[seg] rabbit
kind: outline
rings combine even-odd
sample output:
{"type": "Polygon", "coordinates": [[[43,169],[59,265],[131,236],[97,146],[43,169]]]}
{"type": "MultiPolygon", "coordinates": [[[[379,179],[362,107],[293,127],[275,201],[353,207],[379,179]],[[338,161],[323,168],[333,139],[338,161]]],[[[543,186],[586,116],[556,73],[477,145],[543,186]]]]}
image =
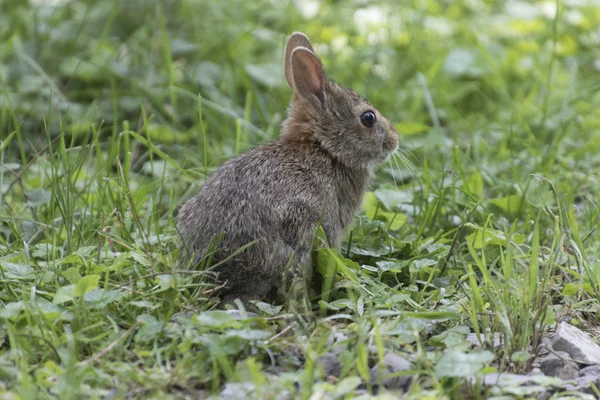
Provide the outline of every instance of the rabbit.
{"type": "Polygon", "coordinates": [[[221,286],[221,302],[230,304],[238,297],[244,304],[250,300],[263,300],[300,274],[310,280],[312,267],[311,256],[316,227],[321,224],[330,246],[339,248],[345,230],[352,221],[365,193],[375,164],[384,160],[398,148],[398,136],[394,125],[358,94],[327,79],[322,63],[315,53],[307,36],[295,31],[287,42],[284,65],[285,78],[293,93],[286,120],[282,124],[280,136],[276,141],[256,147],[224,163],[204,184],[198,194],[182,206],[177,217],[177,227],[182,239],[181,262],[191,267],[197,266],[205,257],[210,257],[221,286]],[[216,251],[206,252],[219,236],[216,251]]]}

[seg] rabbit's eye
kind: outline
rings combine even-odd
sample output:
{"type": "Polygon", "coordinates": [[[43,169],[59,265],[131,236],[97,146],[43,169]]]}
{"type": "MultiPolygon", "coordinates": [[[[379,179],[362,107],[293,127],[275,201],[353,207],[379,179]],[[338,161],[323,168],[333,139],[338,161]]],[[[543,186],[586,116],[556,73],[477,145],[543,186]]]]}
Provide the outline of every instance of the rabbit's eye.
{"type": "Polygon", "coordinates": [[[369,128],[374,126],[376,119],[376,118],[375,114],[371,111],[366,111],[368,112],[363,113],[360,118],[361,122],[365,127],[369,127],[369,128]]]}

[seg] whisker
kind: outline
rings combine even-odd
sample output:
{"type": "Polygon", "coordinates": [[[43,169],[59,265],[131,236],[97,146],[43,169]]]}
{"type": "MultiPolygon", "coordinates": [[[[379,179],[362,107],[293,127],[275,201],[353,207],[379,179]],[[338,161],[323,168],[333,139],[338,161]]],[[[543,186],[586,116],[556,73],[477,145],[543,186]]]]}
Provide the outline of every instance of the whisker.
{"type": "Polygon", "coordinates": [[[395,158],[393,154],[388,159],[388,161],[390,165],[391,171],[393,173],[391,173],[395,188],[398,190],[398,187],[397,182],[395,176],[394,166],[392,163],[392,159],[394,159],[395,158]]]}
{"type": "Polygon", "coordinates": [[[407,156],[413,159],[417,159],[416,158],[412,152],[408,149],[402,148],[398,148],[398,150],[397,151],[402,153],[402,154],[407,156]]]}
{"type": "Polygon", "coordinates": [[[413,164],[410,161],[405,154],[414,158],[414,157],[411,153],[406,150],[402,149],[398,149],[394,154],[398,156],[402,162],[411,172],[415,172],[415,168],[413,164]]]}
{"type": "MultiPolygon", "coordinates": [[[[403,176],[402,178],[401,170],[400,166],[396,157],[393,157],[395,163],[399,174],[400,174],[401,180],[401,184],[404,185],[403,176]]],[[[402,158],[402,157],[397,154],[394,155],[397,155],[402,158]]]]}

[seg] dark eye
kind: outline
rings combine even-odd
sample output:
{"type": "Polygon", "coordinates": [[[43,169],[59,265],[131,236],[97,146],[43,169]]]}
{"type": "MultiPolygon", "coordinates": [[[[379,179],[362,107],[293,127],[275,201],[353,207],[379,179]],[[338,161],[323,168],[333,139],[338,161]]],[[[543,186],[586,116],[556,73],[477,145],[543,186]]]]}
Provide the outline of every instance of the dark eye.
{"type": "Polygon", "coordinates": [[[375,114],[371,111],[367,111],[360,116],[361,123],[366,127],[373,127],[375,123],[376,119],[376,118],[375,114]]]}

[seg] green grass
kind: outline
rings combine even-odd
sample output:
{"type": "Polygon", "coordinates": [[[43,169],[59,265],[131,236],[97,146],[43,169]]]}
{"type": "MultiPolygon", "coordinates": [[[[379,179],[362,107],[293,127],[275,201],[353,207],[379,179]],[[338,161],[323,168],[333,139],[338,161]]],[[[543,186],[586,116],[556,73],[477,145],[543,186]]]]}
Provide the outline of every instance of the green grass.
{"type": "Polygon", "coordinates": [[[306,15],[291,1],[127,0],[72,0],[55,6],[30,4],[28,0],[3,0],[0,7],[0,396],[7,399],[152,398],[197,398],[218,393],[229,383],[252,383],[256,389],[248,398],[351,398],[359,386],[374,396],[375,385],[368,372],[389,351],[399,352],[415,363],[407,399],[484,398],[496,393],[527,399],[526,390],[508,387],[491,392],[461,375],[468,369],[477,377],[488,371],[528,373],[537,344],[555,322],[565,320],[593,333],[599,322],[600,274],[599,194],[600,148],[600,4],[589,2],[422,1],[323,1],[315,15],[306,15]],[[262,304],[260,316],[240,320],[215,309],[216,302],[208,296],[213,288],[201,278],[209,271],[179,271],[175,212],[222,162],[249,148],[276,138],[290,97],[281,69],[286,36],[296,29],[310,36],[331,78],[369,98],[398,127],[403,154],[380,166],[359,216],[339,252],[328,248],[317,249],[318,275],[323,277],[323,293],[312,301],[314,313],[300,318],[284,308],[262,304]],[[324,378],[317,361],[340,335],[340,379],[324,378]],[[464,340],[469,331],[485,336],[482,348],[472,349],[464,340]],[[491,346],[495,333],[504,339],[500,348],[491,346]]]}

